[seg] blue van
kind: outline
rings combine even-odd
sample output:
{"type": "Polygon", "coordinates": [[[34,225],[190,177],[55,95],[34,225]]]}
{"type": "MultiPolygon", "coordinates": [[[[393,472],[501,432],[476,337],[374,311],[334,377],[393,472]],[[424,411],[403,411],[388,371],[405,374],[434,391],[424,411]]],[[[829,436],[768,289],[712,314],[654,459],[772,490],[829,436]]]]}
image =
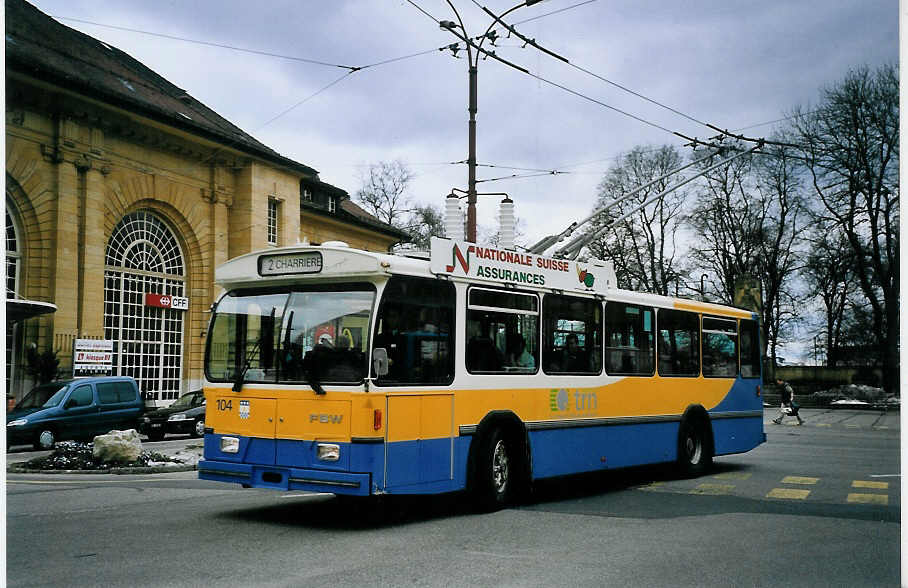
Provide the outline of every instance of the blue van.
{"type": "Polygon", "coordinates": [[[144,403],[136,381],[132,377],[118,376],[106,376],[57,381],[40,385],[31,390],[7,415],[7,447],[16,444],[33,443],[36,449],[52,449],[56,441],[76,439],[89,439],[112,430],[137,428],[144,410],[144,403]]]}

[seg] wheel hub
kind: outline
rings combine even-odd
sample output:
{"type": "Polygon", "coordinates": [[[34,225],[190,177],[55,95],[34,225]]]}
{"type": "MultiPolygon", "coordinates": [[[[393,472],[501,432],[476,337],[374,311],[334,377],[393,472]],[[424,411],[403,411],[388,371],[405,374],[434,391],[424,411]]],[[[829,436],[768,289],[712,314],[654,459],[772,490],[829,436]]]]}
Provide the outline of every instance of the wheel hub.
{"type": "Polygon", "coordinates": [[[509,474],[509,461],[506,446],[503,440],[498,440],[493,452],[492,467],[492,478],[495,490],[499,494],[504,493],[507,486],[509,474]]]}

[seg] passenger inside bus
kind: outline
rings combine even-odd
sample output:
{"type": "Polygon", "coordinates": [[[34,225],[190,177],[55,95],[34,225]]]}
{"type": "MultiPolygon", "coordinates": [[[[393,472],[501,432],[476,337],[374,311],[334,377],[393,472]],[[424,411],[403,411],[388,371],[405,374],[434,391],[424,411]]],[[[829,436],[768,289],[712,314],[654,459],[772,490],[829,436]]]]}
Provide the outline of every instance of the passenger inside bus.
{"type": "Polygon", "coordinates": [[[580,347],[578,338],[576,334],[572,333],[566,336],[565,341],[565,345],[555,356],[555,360],[550,367],[550,371],[561,372],[584,372],[588,370],[588,362],[585,351],[580,347]]]}
{"type": "Polygon", "coordinates": [[[526,349],[526,343],[524,339],[520,334],[514,333],[509,339],[508,345],[509,351],[509,359],[508,363],[509,367],[525,369],[527,371],[531,371],[535,370],[535,359],[526,349]]]}
{"type": "Polygon", "coordinates": [[[386,377],[389,380],[397,380],[401,378],[404,369],[405,339],[402,330],[400,310],[395,306],[389,305],[383,309],[381,319],[381,332],[376,335],[373,348],[384,348],[388,356],[388,373],[386,377]]]}
{"type": "Polygon", "coordinates": [[[466,359],[468,371],[477,372],[500,371],[502,367],[501,351],[497,348],[492,340],[483,333],[482,322],[472,320],[467,323],[470,334],[466,348],[466,359]]]}

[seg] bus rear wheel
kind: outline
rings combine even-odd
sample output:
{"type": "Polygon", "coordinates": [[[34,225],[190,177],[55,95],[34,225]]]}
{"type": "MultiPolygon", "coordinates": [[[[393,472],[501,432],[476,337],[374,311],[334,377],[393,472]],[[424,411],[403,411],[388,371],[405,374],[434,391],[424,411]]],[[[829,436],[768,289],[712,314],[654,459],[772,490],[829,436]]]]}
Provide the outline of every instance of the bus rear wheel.
{"type": "Polygon", "coordinates": [[[706,473],[711,466],[713,457],[710,442],[703,424],[686,418],[681,424],[679,431],[678,452],[678,465],[684,477],[695,477],[706,473]]]}
{"type": "Polygon", "coordinates": [[[517,465],[514,447],[500,429],[496,429],[484,439],[478,457],[476,476],[475,498],[480,509],[487,512],[498,510],[510,504],[515,494],[515,484],[517,480],[517,465]]]}

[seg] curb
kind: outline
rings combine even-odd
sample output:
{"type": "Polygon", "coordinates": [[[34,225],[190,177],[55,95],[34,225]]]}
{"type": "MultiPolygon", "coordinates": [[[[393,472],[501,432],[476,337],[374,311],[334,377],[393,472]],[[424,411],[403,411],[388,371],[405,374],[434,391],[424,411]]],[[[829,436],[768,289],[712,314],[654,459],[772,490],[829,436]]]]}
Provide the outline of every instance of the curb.
{"type": "Polygon", "coordinates": [[[67,470],[35,469],[24,467],[18,464],[9,464],[6,469],[7,473],[38,474],[110,474],[119,475],[169,473],[174,472],[193,471],[197,470],[197,466],[184,464],[182,465],[164,466],[144,467],[116,467],[104,469],[82,470],[67,470]]]}

